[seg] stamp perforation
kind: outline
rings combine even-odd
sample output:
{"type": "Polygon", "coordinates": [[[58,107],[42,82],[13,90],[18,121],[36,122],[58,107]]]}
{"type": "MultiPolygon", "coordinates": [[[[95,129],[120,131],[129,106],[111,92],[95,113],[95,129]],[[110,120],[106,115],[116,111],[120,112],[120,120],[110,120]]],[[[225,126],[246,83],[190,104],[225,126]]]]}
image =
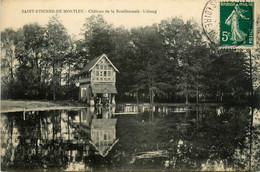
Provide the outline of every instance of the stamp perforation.
{"type": "MultiPolygon", "coordinates": [[[[255,0],[247,0],[249,1],[241,0],[223,0],[217,1],[211,0],[207,2],[207,3],[204,9],[203,14],[211,2],[215,2],[219,5],[218,11],[218,15],[219,21],[214,25],[218,25],[218,31],[215,33],[218,33],[219,40],[209,40],[217,45],[222,49],[246,49],[250,48],[255,49],[256,45],[256,35],[257,31],[256,24],[256,9],[257,5],[255,0]],[[231,3],[229,4],[223,4],[225,3],[231,3]]],[[[209,35],[213,31],[205,29],[205,20],[203,18],[208,16],[202,14],[202,25],[204,31],[209,39],[214,39],[215,36],[209,35]]]]}

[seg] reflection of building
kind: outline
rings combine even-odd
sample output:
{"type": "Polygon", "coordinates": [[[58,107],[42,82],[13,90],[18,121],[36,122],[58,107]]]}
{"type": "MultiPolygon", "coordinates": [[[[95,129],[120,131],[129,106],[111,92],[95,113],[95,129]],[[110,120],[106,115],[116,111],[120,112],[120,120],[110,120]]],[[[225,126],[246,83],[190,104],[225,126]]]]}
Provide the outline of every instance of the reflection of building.
{"type": "Polygon", "coordinates": [[[117,119],[94,119],[92,120],[91,129],[91,142],[93,146],[94,146],[101,156],[105,157],[117,142],[119,140],[116,140],[116,125],[117,119]]]}
{"type": "Polygon", "coordinates": [[[97,57],[88,63],[79,74],[79,81],[80,85],[79,98],[81,101],[85,101],[90,104],[90,100],[94,99],[100,103],[106,101],[107,99],[108,103],[113,103],[115,102],[114,97],[117,92],[115,85],[116,81],[116,72],[120,72],[118,70],[111,62],[105,54],[102,55],[97,57]]]}
{"type": "Polygon", "coordinates": [[[113,114],[115,111],[115,107],[101,107],[101,106],[97,108],[96,115],[95,114],[94,118],[99,118],[108,119],[112,118],[113,114]]]}
{"type": "Polygon", "coordinates": [[[126,104],[124,111],[125,112],[139,112],[138,107],[139,106],[132,105],[128,105],[126,104]]]}

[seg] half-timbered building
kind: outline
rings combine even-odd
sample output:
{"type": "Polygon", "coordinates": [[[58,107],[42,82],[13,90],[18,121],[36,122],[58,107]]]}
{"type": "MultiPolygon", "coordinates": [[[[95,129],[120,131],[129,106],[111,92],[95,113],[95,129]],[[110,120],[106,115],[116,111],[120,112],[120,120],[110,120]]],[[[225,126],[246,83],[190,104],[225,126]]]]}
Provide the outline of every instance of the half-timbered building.
{"type": "Polygon", "coordinates": [[[79,74],[79,100],[94,105],[94,102],[99,104],[103,104],[107,103],[111,104],[115,104],[115,94],[117,94],[116,83],[116,73],[119,72],[118,70],[112,63],[108,58],[106,54],[97,57],[89,62],[82,70],[79,74]]]}

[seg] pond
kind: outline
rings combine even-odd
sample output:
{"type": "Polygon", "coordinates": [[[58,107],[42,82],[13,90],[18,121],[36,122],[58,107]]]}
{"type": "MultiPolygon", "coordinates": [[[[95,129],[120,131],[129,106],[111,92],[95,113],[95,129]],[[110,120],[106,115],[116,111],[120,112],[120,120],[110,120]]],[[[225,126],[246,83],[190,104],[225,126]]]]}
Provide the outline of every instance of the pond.
{"type": "Polygon", "coordinates": [[[123,106],[101,107],[95,108],[90,106],[84,109],[37,111],[5,113],[1,114],[1,145],[2,149],[1,160],[1,170],[71,170],[75,171],[86,170],[180,170],[260,170],[260,117],[259,110],[248,107],[226,107],[204,106],[195,109],[182,107],[167,106],[134,105],[128,104],[123,106]]]}

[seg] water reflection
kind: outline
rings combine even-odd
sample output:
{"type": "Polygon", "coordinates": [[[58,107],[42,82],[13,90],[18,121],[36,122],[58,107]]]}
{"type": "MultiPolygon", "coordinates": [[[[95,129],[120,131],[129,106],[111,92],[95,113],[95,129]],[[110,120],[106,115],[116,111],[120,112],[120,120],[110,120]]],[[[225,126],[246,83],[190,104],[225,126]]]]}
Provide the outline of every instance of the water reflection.
{"type": "Polygon", "coordinates": [[[247,170],[251,168],[253,170],[259,170],[260,140],[259,136],[260,128],[260,118],[259,111],[254,109],[253,127],[250,131],[252,109],[248,107],[240,108],[236,107],[206,106],[195,107],[135,105],[128,104],[125,106],[89,108],[78,110],[68,111],[70,110],[27,112],[24,114],[21,112],[1,114],[1,144],[2,148],[1,161],[2,170],[26,170],[30,169],[53,170],[115,170],[124,169],[129,170],[133,169],[180,170],[247,170]]]}

